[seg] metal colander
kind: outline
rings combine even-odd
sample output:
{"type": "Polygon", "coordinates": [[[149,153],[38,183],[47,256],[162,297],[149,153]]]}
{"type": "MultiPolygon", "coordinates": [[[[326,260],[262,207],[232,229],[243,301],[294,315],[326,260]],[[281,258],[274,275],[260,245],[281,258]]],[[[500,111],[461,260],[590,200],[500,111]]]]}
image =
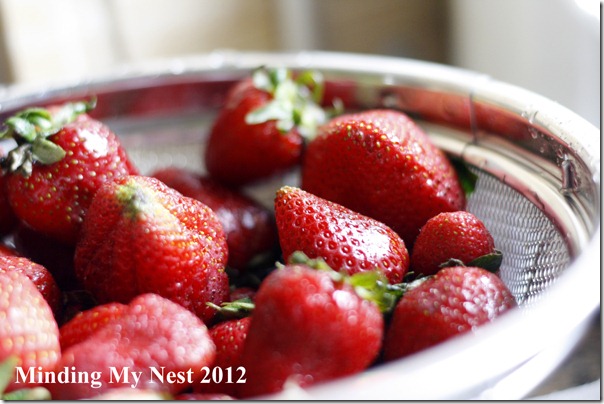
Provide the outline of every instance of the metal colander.
{"type": "MultiPolygon", "coordinates": [[[[333,95],[343,99],[348,110],[388,107],[403,110],[423,126],[435,143],[451,156],[463,159],[478,177],[476,190],[468,199],[468,210],[484,221],[504,255],[500,275],[519,303],[519,309],[478,330],[402,360],[376,366],[363,373],[302,390],[290,389],[271,398],[316,399],[415,399],[522,398],[559,364],[583,333],[590,317],[600,309],[600,155],[599,131],[577,115],[548,99],[477,73],[429,63],[389,57],[319,52],[306,52],[291,54],[223,52],[129,67],[112,76],[58,86],[42,90],[13,87],[0,90],[0,113],[3,117],[24,106],[96,95],[99,103],[95,113],[119,134],[134,161],[144,174],[157,167],[173,165],[204,171],[201,148],[209,126],[231,84],[260,65],[285,66],[294,69],[317,69],[323,73],[333,95]]],[[[282,184],[299,185],[296,172],[246,190],[268,206],[272,206],[275,189],[282,184]]]]}

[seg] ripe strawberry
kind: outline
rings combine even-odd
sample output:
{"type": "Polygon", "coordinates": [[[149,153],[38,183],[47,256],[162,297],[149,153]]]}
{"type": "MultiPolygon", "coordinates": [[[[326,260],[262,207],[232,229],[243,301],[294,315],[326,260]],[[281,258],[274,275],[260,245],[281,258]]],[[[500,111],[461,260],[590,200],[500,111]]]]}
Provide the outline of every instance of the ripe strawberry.
{"type": "Polygon", "coordinates": [[[286,382],[294,382],[303,387],[319,382],[362,371],[372,364],[380,351],[383,334],[384,320],[377,304],[359,297],[350,279],[370,273],[355,274],[352,278],[346,277],[332,270],[316,270],[304,264],[289,264],[281,269],[275,270],[264,279],[255,298],[255,306],[242,354],[242,365],[246,372],[246,384],[238,384],[238,396],[245,398],[277,392],[283,389],[286,382]]]}
{"type": "MultiPolygon", "coordinates": [[[[0,272],[0,363],[11,357],[16,358],[15,365],[20,367],[26,372],[31,368],[46,371],[52,370],[59,359],[61,355],[59,344],[59,334],[58,327],[51,310],[47,302],[31,280],[24,274],[18,271],[0,272]]],[[[14,378],[10,383],[6,391],[32,386],[36,384],[14,378]]],[[[16,373],[12,373],[15,378],[16,373]]]]}
{"type": "Polygon", "coordinates": [[[45,386],[51,391],[53,399],[66,400],[87,398],[104,393],[114,388],[126,387],[136,382],[130,372],[142,372],[135,388],[150,389],[171,394],[181,392],[202,376],[201,367],[211,365],[215,355],[215,347],[203,322],[190,311],[171,301],[154,294],[143,294],[133,299],[120,317],[110,322],[86,339],[66,349],[55,368],[57,373],[65,369],[75,372],[84,372],[89,375],[93,372],[100,372],[99,385],[96,389],[89,383],[55,383],[45,386]],[[168,372],[176,372],[184,377],[180,380],[173,379],[171,383],[167,376],[168,372]],[[163,380],[152,372],[152,368],[165,375],[163,380]],[[111,373],[111,368],[121,375],[118,380],[116,372],[111,373]],[[126,380],[126,372],[130,378],[126,380]]]}
{"type": "Polygon", "coordinates": [[[479,266],[473,260],[492,254],[493,258],[501,258],[500,254],[495,254],[494,240],[483,222],[471,213],[464,211],[456,211],[454,212],[443,212],[428,220],[421,230],[416,240],[411,257],[411,265],[415,273],[426,275],[436,274],[442,265],[453,259],[459,261],[468,266],[479,266]]]}
{"type": "Polygon", "coordinates": [[[251,318],[249,317],[224,321],[210,328],[209,333],[216,347],[216,357],[212,367],[218,367],[221,369],[222,381],[218,383],[211,379],[209,383],[199,383],[194,386],[194,391],[198,393],[221,393],[231,395],[235,394],[235,387],[239,378],[243,375],[241,365],[241,355],[250,324],[251,318]]]}
{"type": "Polygon", "coordinates": [[[76,275],[86,290],[90,291],[101,304],[113,301],[126,303],[140,293],[156,293],[177,302],[194,312],[205,321],[210,321],[216,312],[205,303],[212,302],[218,305],[229,298],[229,282],[225,269],[228,256],[226,239],[219,220],[213,211],[201,202],[184,196],[155,178],[142,176],[126,176],[106,184],[98,190],[92,201],[82,229],[81,237],[76,247],[74,262],[76,275]]]}
{"type": "Polygon", "coordinates": [[[408,355],[435,345],[453,337],[470,331],[481,325],[491,321],[517,305],[514,298],[504,283],[493,273],[478,267],[455,266],[444,268],[414,288],[405,293],[394,309],[389,327],[384,340],[384,359],[388,361],[408,355]]]}
{"type": "Polygon", "coordinates": [[[61,291],[57,285],[51,273],[44,267],[24,257],[12,256],[0,256],[0,273],[13,271],[22,273],[28,277],[34,284],[47,302],[52,311],[55,318],[59,318],[61,311],[61,291]]]}
{"type": "Polygon", "coordinates": [[[20,112],[5,121],[6,130],[0,133],[0,138],[14,138],[18,144],[1,162],[1,167],[5,169],[9,202],[17,217],[35,230],[69,245],[75,244],[85,214],[92,197],[102,183],[117,177],[138,172],[128,158],[117,137],[109,128],[99,121],[91,118],[86,113],[95,105],[82,102],[74,102],[48,108],[30,108],[20,112]]]}
{"type": "Polygon", "coordinates": [[[381,221],[398,233],[406,243],[407,248],[411,249],[421,226],[430,218],[443,211],[463,210],[465,203],[465,196],[454,168],[441,150],[436,147],[422,129],[405,114],[392,110],[370,110],[354,114],[341,115],[320,128],[316,138],[308,144],[302,167],[302,188],[318,196],[343,205],[353,210],[381,221]]]}
{"type": "Polygon", "coordinates": [[[313,135],[317,125],[325,122],[325,113],[316,103],[320,97],[322,86],[318,79],[311,73],[303,73],[294,81],[291,72],[285,69],[271,69],[260,68],[253,73],[252,77],[248,77],[235,84],[228,94],[224,104],[211,129],[205,152],[205,164],[210,175],[221,182],[232,185],[245,185],[287,170],[299,164],[302,152],[303,136],[313,135]]]}
{"type": "Polygon", "coordinates": [[[209,177],[200,175],[191,171],[174,167],[156,170],[151,176],[158,179],[186,196],[199,200],[213,210],[217,215],[221,222],[226,235],[229,254],[228,265],[233,268],[244,270],[257,263],[274,262],[276,259],[277,233],[272,212],[251,198],[239,191],[226,187],[209,177]]]}
{"type": "Polygon", "coordinates": [[[102,305],[99,305],[90,309],[82,311],[77,314],[71,319],[59,328],[60,336],[60,342],[61,350],[63,351],[72,346],[83,341],[88,338],[95,332],[110,322],[122,316],[128,306],[124,304],[113,302],[102,305]]]}
{"type": "Polygon", "coordinates": [[[377,269],[383,272],[391,283],[401,282],[409,267],[409,256],[404,242],[396,233],[381,222],[355,212],[341,205],[329,201],[294,187],[285,186],[277,191],[275,202],[275,213],[283,256],[287,260],[294,251],[301,251],[311,258],[322,257],[333,269],[344,270],[349,274],[377,269]]]}

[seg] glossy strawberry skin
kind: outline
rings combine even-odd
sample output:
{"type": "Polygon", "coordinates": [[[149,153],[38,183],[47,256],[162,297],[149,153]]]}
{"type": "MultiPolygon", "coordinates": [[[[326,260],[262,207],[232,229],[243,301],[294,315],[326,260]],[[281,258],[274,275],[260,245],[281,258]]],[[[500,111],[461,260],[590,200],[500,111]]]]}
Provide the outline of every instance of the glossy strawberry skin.
{"type": "Polygon", "coordinates": [[[271,94],[263,90],[256,88],[251,78],[245,78],[235,84],[228,93],[223,107],[220,111],[211,129],[205,151],[204,158],[206,168],[212,177],[223,183],[237,186],[249,184],[287,170],[298,164],[301,158],[303,141],[301,136],[295,128],[287,133],[281,133],[274,120],[252,125],[246,123],[245,118],[248,113],[256,109],[264,106],[273,99],[271,94]]]}
{"type": "Polygon", "coordinates": [[[471,213],[464,211],[444,212],[428,220],[422,228],[414,246],[411,258],[411,263],[414,273],[428,275],[435,274],[440,269],[440,265],[451,259],[456,259],[467,265],[476,258],[492,253],[495,247],[493,238],[483,222],[471,213]]]}
{"type": "Polygon", "coordinates": [[[242,376],[241,361],[241,356],[251,320],[251,317],[246,317],[239,319],[227,320],[215,325],[209,329],[209,333],[216,347],[216,358],[212,366],[222,368],[223,381],[219,383],[210,380],[210,383],[199,383],[194,386],[194,391],[200,393],[219,393],[231,395],[237,394],[235,389],[237,380],[242,376]],[[229,381],[227,375],[232,376],[229,381]]]}
{"type": "Polygon", "coordinates": [[[360,113],[341,115],[320,128],[317,137],[309,143],[304,156],[302,171],[302,188],[318,196],[343,205],[353,210],[385,223],[401,236],[410,251],[420,229],[428,219],[444,211],[464,210],[465,197],[455,171],[443,152],[434,145],[424,131],[405,114],[392,110],[369,110],[360,113]]]}
{"type": "MultiPolygon", "coordinates": [[[[44,371],[51,371],[60,358],[59,333],[57,324],[53,316],[51,308],[32,281],[24,274],[17,271],[0,272],[0,363],[13,354],[19,358],[18,366],[27,371],[30,367],[44,371]]],[[[7,391],[33,386],[22,379],[18,384],[15,379],[9,384],[7,391]]]]}
{"type": "Polygon", "coordinates": [[[244,271],[257,261],[269,261],[274,262],[277,258],[275,252],[277,244],[277,233],[273,215],[271,211],[240,191],[225,186],[210,177],[201,175],[188,170],[175,167],[168,167],[154,172],[151,176],[160,180],[184,195],[198,200],[208,206],[216,213],[222,224],[226,235],[229,253],[228,266],[244,271]]]}
{"type": "Polygon", "coordinates": [[[113,302],[94,307],[80,312],[59,328],[60,336],[60,344],[63,351],[70,347],[87,339],[95,332],[110,322],[122,316],[127,307],[125,304],[113,302]]]}
{"type": "Polygon", "coordinates": [[[454,337],[471,331],[480,326],[493,320],[516,306],[513,295],[501,280],[493,273],[481,268],[457,266],[443,268],[438,273],[410,291],[406,292],[395,308],[384,341],[384,360],[388,361],[406,356],[433,346],[454,337]]]}
{"type": "Polygon", "coordinates": [[[12,173],[7,176],[7,184],[9,201],[17,217],[33,229],[68,245],[74,245],[78,237],[82,222],[93,195],[102,184],[120,176],[139,172],[130,160],[115,134],[104,124],[83,114],[48,139],[66,151],[66,155],[61,161],[48,165],[35,163],[31,175],[26,177],[18,173],[12,173]]]}
{"type": "Polygon", "coordinates": [[[206,321],[210,321],[216,311],[205,304],[211,302],[218,305],[229,298],[229,282],[225,269],[228,256],[226,238],[216,214],[199,201],[186,197],[154,178],[142,176],[127,176],[107,184],[99,189],[92,202],[83,227],[81,238],[77,245],[74,261],[76,275],[85,287],[102,303],[114,301],[125,303],[140,293],[156,293],[179,303],[188,308],[206,321]]]}
{"type": "Polygon", "coordinates": [[[62,293],[50,272],[45,267],[34,262],[24,257],[12,256],[0,256],[0,273],[13,271],[21,273],[25,275],[31,280],[47,302],[52,311],[55,318],[59,318],[61,311],[62,303],[61,299],[62,293]]]}
{"type": "Polygon", "coordinates": [[[323,258],[329,266],[337,270],[343,270],[350,275],[358,272],[378,269],[386,275],[390,283],[400,283],[409,268],[409,256],[404,242],[396,233],[381,222],[355,212],[343,206],[326,200],[298,188],[285,186],[278,190],[275,199],[275,213],[283,256],[285,260],[295,251],[301,251],[311,258],[323,258]]]}
{"type": "Polygon", "coordinates": [[[253,313],[242,355],[242,365],[246,369],[247,383],[239,385],[238,396],[244,398],[277,392],[283,389],[285,381],[289,379],[303,387],[319,382],[359,372],[367,368],[376,358],[380,350],[384,324],[382,314],[374,303],[361,299],[348,284],[334,283],[329,274],[301,265],[290,265],[272,272],[262,283],[255,298],[256,307],[253,313]]]}
{"type": "Polygon", "coordinates": [[[87,398],[101,394],[114,388],[127,387],[133,382],[132,376],[127,383],[117,383],[114,375],[113,383],[110,383],[110,368],[114,367],[119,372],[127,367],[129,371],[142,372],[137,388],[143,389],[148,388],[158,391],[173,394],[180,392],[191,385],[186,377],[180,382],[168,383],[166,379],[162,384],[157,377],[153,379],[156,383],[148,383],[152,377],[150,367],[159,370],[164,367],[166,372],[184,372],[191,371],[191,380],[196,381],[201,375],[200,368],[211,365],[215,356],[215,347],[203,322],[190,311],[175,303],[156,294],[144,294],[136,297],[128,305],[122,316],[110,322],[88,338],[64,351],[60,361],[55,365],[58,371],[66,368],[89,373],[97,371],[102,372],[100,388],[94,388],[88,383],[50,384],[46,386],[51,392],[54,399],[65,400],[87,398]]]}

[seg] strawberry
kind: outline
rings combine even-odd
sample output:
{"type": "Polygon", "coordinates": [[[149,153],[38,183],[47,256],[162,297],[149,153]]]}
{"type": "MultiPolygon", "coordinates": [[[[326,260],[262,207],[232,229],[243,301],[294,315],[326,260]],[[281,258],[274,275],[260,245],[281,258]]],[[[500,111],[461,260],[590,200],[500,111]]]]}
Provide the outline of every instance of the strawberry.
{"type": "Polygon", "coordinates": [[[218,393],[234,395],[236,383],[242,374],[241,361],[241,355],[251,320],[250,316],[242,318],[224,321],[210,328],[209,333],[216,347],[216,358],[212,366],[221,368],[222,380],[219,382],[208,377],[209,383],[201,382],[194,386],[194,391],[198,393],[218,393]]]}
{"type": "MultiPolygon", "coordinates": [[[[60,358],[59,335],[58,327],[50,307],[34,283],[24,274],[18,271],[0,271],[0,362],[14,360],[14,365],[20,367],[25,373],[30,369],[45,371],[51,371],[60,358]]],[[[35,381],[18,379],[16,371],[12,373],[13,379],[8,385],[6,391],[37,385],[35,381]]]]}
{"type": "Polygon", "coordinates": [[[306,264],[291,263],[272,272],[263,280],[255,299],[255,305],[242,354],[242,365],[246,372],[246,383],[238,385],[238,397],[246,398],[277,392],[285,388],[286,383],[296,383],[302,387],[362,371],[372,364],[379,354],[383,333],[384,321],[379,306],[375,303],[360,297],[352,280],[360,277],[380,275],[376,272],[355,274],[351,278],[328,268],[317,270],[306,264]]]}
{"type": "Polygon", "coordinates": [[[95,332],[110,322],[122,316],[127,307],[125,304],[113,302],[94,307],[80,312],[59,328],[60,336],[60,344],[63,351],[75,344],[83,341],[89,337],[95,332]]]}
{"type": "Polygon", "coordinates": [[[403,240],[391,229],[382,223],[353,211],[341,205],[329,201],[295,187],[284,186],[277,191],[275,201],[275,213],[283,256],[287,260],[294,251],[301,251],[311,258],[322,257],[333,269],[344,270],[349,274],[377,269],[383,272],[391,283],[401,282],[409,267],[409,256],[403,240]]]}
{"type": "Polygon", "coordinates": [[[499,277],[483,268],[461,266],[445,267],[415,287],[407,291],[399,301],[393,311],[390,324],[384,340],[384,360],[388,361],[415,353],[461,334],[469,332],[479,326],[489,322],[516,306],[513,295],[499,277]]]}
{"type": "Polygon", "coordinates": [[[484,257],[498,258],[499,262],[496,263],[494,269],[498,268],[501,256],[495,249],[493,238],[483,222],[471,213],[464,211],[457,211],[453,212],[443,212],[428,220],[421,229],[414,246],[411,257],[411,265],[415,273],[426,275],[435,274],[441,267],[452,259],[459,261],[468,266],[482,266],[473,260],[484,257]]]}
{"type": "Polygon", "coordinates": [[[201,377],[201,367],[210,366],[215,356],[215,347],[203,322],[187,309],[156,294],[143,294],[134,298],[127,306],[121,316],[111,321],[84,340],[66,349],[55,368],[56,372],[67,370],[71,372],[83,372],[89,375],[99,371],[96,388],[92,383],[80,383],[76,380],[66,383],[52,383],[45,385],[51,392],[54,399],[65,400],[88,398],[104,393],[114,388],[129,387],[152,390],[173,394],[181,392],[201,377]],[[134,374],[141,376],[138,380],[134,378],[134,374]],[[168,378],[170,372],[176,378],[168,378]]]}
{"type": "Polygon", "coordinates": [[[0,273],[14,271],[19,272],[27,276],[34,284],[47,302],[52,311],[55,318],[59,318],[61,310],[61,291],[57,285],[51,273],[44,267],[24,257],[12,256],[0,256],[0,273]]]}
{"type": "Polygon", "coordinates": [[[226,187],[212,178],[195,173],[189,170],[172,167],[157,170],[151,176],[160,180],[184,195],[201,201],[215,212],[220,220],[226,235],[229,254],[228,265],[239,270],[245,270],[259,263],[276,260],[277,233],[272,212],[250,197],[237,190],[226,187]]]}
{"type": "Polygon", "coordinates": [[[0,163],[6,174],[8,196],[10,204],[16,216],[33,229],[68,245],[74,245],[87,209],[94,193],[104,182],[126,174],[135,174],[137,170],[130,161],[115,134],[101,122],[90,117],[86,112],[94,108],[94,103],[74,102],[48,108],[29,108],[19,112],[5,122],[6,131],[0,132],[0,138],[14,138],[18,144],[0,163]]]}
{"type": "Polygon", "coordinates": [[[107,183],[98,190],[90,205],[75,252],[74,263],[76,275],[86,290],[90,291],[101,304],[113,301],[126,303],[140,293],[156,293],[181,304],[194,312],[205,321],[210,321],[216,312],[206,302],[219,304],[229,298],[229,281],[224,268],[228,259],[226,238],[219,220],[215,213],[201,202],[184,196],[155,178],[142,176],[126,176],[107,183]]]}
{"type": "Polygon", "coordinates": [[[322,85],[317,74],[312,72],[302,73],[294,81],[292,72],[282,68],[272,69],[261,68],[254,71],[252,77],[247,77],[236,83],[228,93],[225,101],[210,131],[205,151],[205,166],[211,176],[224,183],[237,186],[252,183],[288,170],[300,163],[304,136],[311,136],[319,125],[325,121],[325,112],[317,104],[321,96],[322,85]]]}
{"type": "Polygon", "coordinates": [[[370,110],[358,113],[341,115],[320,128],[316,137],[308,144],[302,165],[302,189],[385,223],[400,235],[410,251],[421,227],[428,219],[444,211],[462,210],[465,205],[465,195],[453,166],[442,151],[435,146],[423,130],[404,113],[392,110],[370,110]]]}

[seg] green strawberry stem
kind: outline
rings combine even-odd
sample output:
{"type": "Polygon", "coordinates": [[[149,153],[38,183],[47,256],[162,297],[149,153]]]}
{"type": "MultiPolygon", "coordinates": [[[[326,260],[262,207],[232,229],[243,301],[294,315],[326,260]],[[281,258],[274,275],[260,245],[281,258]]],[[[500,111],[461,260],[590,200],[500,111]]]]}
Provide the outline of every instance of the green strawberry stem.
{"type": "Polygon", "coordinates": [[[253,301],[249,298],[244,298],[229,302],[224,302],[220,305],[217,305],[211,302],[207,302],[206,305],[216,310],[219,315],[223,320],[234,319],[238,319],[242,318],[247,317],[252,313],[255,307],[253,301]]]}
{"type": "Polygon", "coordinates": [[[29,176],[35,162],[47,165],[55,163],[63,159],[66,153],[61,147],[49,140],[49,137],[57,133],[66,125],[74,121],[78,116],[91,110],[96,106],[96,99],[94,98],[89,101],[70,102],[63,104],[60,108],[53,112],[45,108],[35,107],[25,109],[6,119],[0,128],[0,139],[13,139],[18,145],[4,157],[0,159],[0,168],[5,171],[12,172],[17,172],[25,176],[29,176]]]}
{"type": "Polygon", "coordinates": [[[323,79],[319,72],[311,71],[302,72],[294,81],[291,71],[285,68],[277,68],[269,69],[263,66],[253,72],[252,79],[256,88],[267,92],[272,96],[272,100],[265,105],[248,113],[245,118],[248,125],[264,123],[272,120],[276,121],[277,128],[283,133],[287,133],[295,128],[306,140],[314,137],[319,126],[327,121],[328,115],[320,106],[324,90],[323,79]]]}

